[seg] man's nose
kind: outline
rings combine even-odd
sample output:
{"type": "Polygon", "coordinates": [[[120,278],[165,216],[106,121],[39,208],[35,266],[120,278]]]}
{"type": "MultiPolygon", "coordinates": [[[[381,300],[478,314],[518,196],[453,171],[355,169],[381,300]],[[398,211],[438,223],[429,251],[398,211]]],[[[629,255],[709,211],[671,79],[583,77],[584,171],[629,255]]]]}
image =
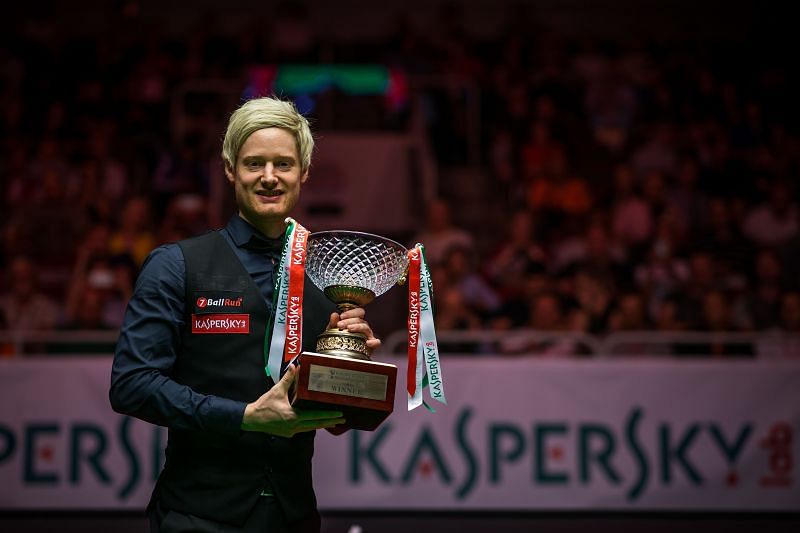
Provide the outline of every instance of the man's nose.
{"type": "Polygon", "coordinates": [[[273,163],[267,162],[263,173],[261,178],[263,182],[268,183],[277,183],[277,178],[274,171],[275,169],[273,163]]]}

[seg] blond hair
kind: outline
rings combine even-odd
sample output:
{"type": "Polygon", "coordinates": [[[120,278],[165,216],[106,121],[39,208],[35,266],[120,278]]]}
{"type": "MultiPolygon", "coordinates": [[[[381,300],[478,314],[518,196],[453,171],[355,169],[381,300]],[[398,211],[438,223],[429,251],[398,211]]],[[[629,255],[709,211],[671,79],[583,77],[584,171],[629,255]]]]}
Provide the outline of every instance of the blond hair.
{"type": "Polygon", "coordinates": [[[303,175],[309,169],[314,145],[314,140],[310,130],[308,120],[299,113],[293,103],[270,97],[263,97],[248,101],[235,110],[231,116],[225,134],[222,147],[222,158],[227,168],[232,171],[235,167],[239,151],[250,135],[260,129],[275,127],[287,130],[294,136],[303,175]]]}

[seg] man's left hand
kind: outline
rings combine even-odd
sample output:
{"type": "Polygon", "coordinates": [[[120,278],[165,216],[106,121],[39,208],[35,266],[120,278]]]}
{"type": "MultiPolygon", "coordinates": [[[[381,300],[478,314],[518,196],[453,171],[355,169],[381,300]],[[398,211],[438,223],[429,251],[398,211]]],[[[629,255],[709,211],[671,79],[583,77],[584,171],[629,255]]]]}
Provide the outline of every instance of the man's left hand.
{"type": "Polygon", "coordinates": [[[332,313],[327,327],[330,329],[336,328],[354,333],[360,333],[366,336],[366,343],[368,351],[371,353],[381,345],[380,339],[376,338],[371,328],[364,318],[365,314],[364,308],[355,308],[340,314],[336,313],[332,313]]]}

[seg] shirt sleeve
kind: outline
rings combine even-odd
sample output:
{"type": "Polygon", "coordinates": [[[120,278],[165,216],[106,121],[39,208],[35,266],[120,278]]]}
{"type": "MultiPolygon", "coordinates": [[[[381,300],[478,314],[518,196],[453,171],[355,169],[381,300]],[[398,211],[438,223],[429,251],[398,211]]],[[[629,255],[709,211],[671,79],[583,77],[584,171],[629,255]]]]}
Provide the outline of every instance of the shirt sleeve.
{"type": "Polygon", "coordinates": [[[156,248],[148,257],[137,280],[133,295],[127,307],[113,361],[109,396],[112,407],[116,412],[136,417],[148,422],[176,429],[206,431],[235,435],[239,434],[246,404],[242,402],[211,395],[200,394],[172,380],[169,375],[176,362],[185,320],[185,270],[183,254],[176,243],[156,248]]]}

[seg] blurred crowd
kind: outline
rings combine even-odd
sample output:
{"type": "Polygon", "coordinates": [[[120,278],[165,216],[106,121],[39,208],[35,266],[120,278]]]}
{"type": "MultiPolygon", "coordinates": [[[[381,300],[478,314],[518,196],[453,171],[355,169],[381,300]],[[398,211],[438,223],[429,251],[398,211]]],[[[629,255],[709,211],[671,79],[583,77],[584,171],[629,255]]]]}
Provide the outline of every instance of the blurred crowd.
{"type": "MultiPolygon", "coordinates": [[[[152,247],[200,232],[223,221],[209,219],[209,182],[219,164],[219,115],[227,110],[202,108],[193,128],[175,135],[170,123],[171,92],[186,79],[240,79],[244,85],[254,64],[309,63],[382,63],[405,72],[413,90],[419,91],[434,155],[441,169],[459,168],[478,160],[485,182],[480,217],[460,216],[458,181],[442,179],[439,200],[427,206],[424,225],[409,243],[425,242],[436,294],[437,326],[440,330],[554,330],[600,336],[619,331],[800,331],[800,267],[797,173],[800,169],[796,75],[785,56],[747,43],[677,43],[667,45],[621,39],[612,41],[563,39],[520,14],[509,16],[509,22],[493,38],[471,36],[460,23],[457,6],[448,3],[441,11],[434,35],[397,16],[393,30],[377,43],[340,43],[320,38],[310,25],[307,11],[298,2],[279,5],[274,21],[268,17],[229,35],[215,29],[212,19],[178,38],[157,26],[143,30],[130,1],[109,15],[113,35],[75,35],[55,21],[44,19],[20,25],[0,39],[0,183],[2,184],[1,260],[5,267],[0,299],[0,329],[113,329],[119,326],[139,268],[152,247]],[[479,154],[471,153],[467,99],[479,94],[479,154]],[[435,77],[439,88],[413,88],[413,79],[435,77]]],[[[727,345],[707,348],[720,355],[746,355],[727,345]]]]}

